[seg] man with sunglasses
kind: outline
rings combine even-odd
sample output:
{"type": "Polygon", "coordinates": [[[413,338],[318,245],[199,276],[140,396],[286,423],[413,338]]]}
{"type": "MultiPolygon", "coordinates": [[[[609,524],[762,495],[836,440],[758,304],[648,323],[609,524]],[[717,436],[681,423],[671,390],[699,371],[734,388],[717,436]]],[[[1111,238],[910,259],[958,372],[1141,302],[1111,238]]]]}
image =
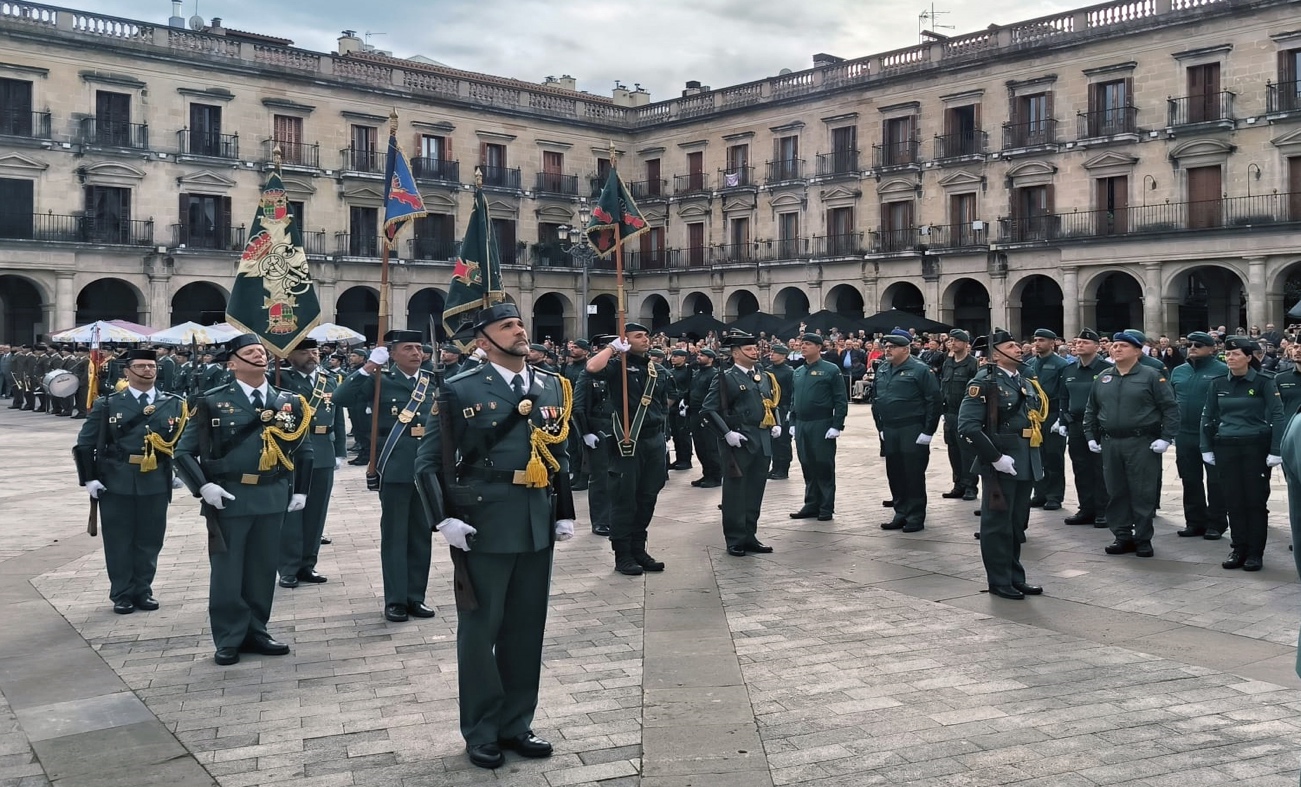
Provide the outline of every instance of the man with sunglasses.
{"type": "Polygon", "coordinates": [[[1189,332],[1186,361],[1171,372],[1170,379],[1179,409],[1179,430],[1175,440],[1176,464],[1182,485],[1185,528],[1176,532],[1181,537],[1202,537],[1207,540],[1218,540],[1228,525],[1226,506],[1217,468],[1203,462],[1199,445],[1202,415],[1209,387],[1214,379],[1228,375],[1228,366],[1216,357],[1217,340],[1207,332],[1189,332]]]}

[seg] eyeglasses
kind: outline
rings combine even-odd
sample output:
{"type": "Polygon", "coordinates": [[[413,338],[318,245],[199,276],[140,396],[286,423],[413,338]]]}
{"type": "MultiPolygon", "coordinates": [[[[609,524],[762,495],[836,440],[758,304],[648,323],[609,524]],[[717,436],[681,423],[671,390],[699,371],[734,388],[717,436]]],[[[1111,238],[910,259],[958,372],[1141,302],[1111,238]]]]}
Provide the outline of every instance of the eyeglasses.
{"type": "Polygon", "coordinates": [[[1193,348],[1198,349],[1207,348],[1209,345],[1203,343],[1197,342],[1193,342],[1189,345],[1193,348]]]}

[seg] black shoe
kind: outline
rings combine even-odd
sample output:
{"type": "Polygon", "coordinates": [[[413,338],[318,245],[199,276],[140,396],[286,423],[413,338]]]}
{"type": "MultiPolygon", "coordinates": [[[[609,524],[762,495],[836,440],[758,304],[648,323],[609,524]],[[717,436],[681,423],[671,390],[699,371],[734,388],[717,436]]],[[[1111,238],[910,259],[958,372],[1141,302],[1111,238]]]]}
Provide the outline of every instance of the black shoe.
{"type": "Polygon", "coordinates": [[[699,488],[716,488],[721,487],[722,483],[721,480],[711,479],[705,479],[699,484],[699,488]]]}
{"type": "Polygon", "coordinates": [[[365,466],[369,464],[369,459],[361,456],[357,456],[357,457],[353,459],[348,461],[348,464],[354,466],[365,466]]]}
{"type": "Polygon", "coordinates": [[[1107,527],[1107,519],[1105,514],[1098,514],[1095,519],[1095,527],[1107,527]]]}
{"type": "Polygon", "coordinates": [[[436,616],[436,611],[426,605],[422,602],[415,602],[407,605],[408,614],[413,617],[420,618],[432,618],[436,616]]]}
{"type": "Polygon", "coordinates": [[[819,513],[817,517],[817,521],[831,521],[835,516],[831,513],[819,513]]]}
{"type": "Polygon", "coordinates": [[[1253,572],[1262,570],[1263,566],[1263,560],[1259,557],[1248,557],[1245,561],[1241,570],[1248,572],[1253,572]]]}
{"type": "Polygon", "coordinates": [[[240,658],[238,649],[231,647],[227,647],[217,649],[214,656],[214,660],[216,664],[224,666],[232,665],[238,663],[240,658]]]}
{"type": "Polygon", "coordinates": [[[114,613],[122,615],[134,613],[135,609],[135,605],[129,601],[120,601],[114,603],[113,608],[114,613]]]}
{"type": "Polygon", "coordinates": [[[643,550],[639,551],[634,550],[632,557],[635,562],[646,572],[662,572],[665,568],[666,564],[655,559],[643,550]]]}
{"type": "Polygon", "coordinates": [[[924,530],[924,524],[920,523],[914,523],[910,521],[901,527],[901,532],[906,533],[912,533],[924,530]]]}
{"type": "Polygon", "coordinates": [[[1013,586],[996,586],[990,585],[989,590],[990,594],[1007,599],[1016,600],[1024,599],[1024,593],[1013,586]]]}
{"type": "Polygon", "coordinates": [[[891,498],[891,500],[882,500],[882,506],[886,508],[894,508],[894,502],[891,498]]]}
{"type": "Polygon", "coordinates": [[[781,473],[771,472],[767,475],[769,480],[787,480],[789,477],[787,473],[781,473]]]}
{"type": "Polygon", "coordinates": [[[692,469],[693,465],[689,460],[684,462],[675,462],[669,466],[669,470],[682,471],[692,469]]]}
{"type": "Polygon", "coordinates": [[[750,542],[743,547],[745,551],[753,553],[766,554],[774,553],[774,548],[756,540],[750,542]]]}
{"type": "Polygon", "coordinates": [[[907,524],[907,520],[903,519],[895,519],[888,522],[881,523],[880,528],[884,530],[899,530],[904,528],[907,524]]]}
{"type": "Polygon", "coordinates": [[[979,509],[973,511],[973,515],[977,517],[979,517],[982,515],[982,511],[979,509]]]}
{"type": "Polygon", "coordinates": [[[1043,506],[1044,510],[1048,511],[1059,510],[1063,507],[1060,502],[1050,500],[1046,502],[1043,506]]]}
{"type": "Polygon", "coordinates": [[[1222,538],[1222,534],[1220,531],[1208,530],[1202,536],[1204,540],[1212,540],[1210,541],[1219,540],[1222,538]]]}
{"type": "Polygon", "coordinates": [[[941,497],[947,499],[959,499],[964,495],[965,491],[961,486],[954,486],[950,491],[942,494],[941,497]]]}
{"type": "Polygon", "coordinates": [[[699,487],[707,481],[708,479],[704,477],[691,481],[691,485],[694,487],[699,487]]]}
{"type": "Polygon", "coordinates": [[[1237,569],[1244,567],[1246,560],[1245,556],[1241,553],[1237,551],[1232,551],[1228,559],[1222,562],[1222,568],[1230,570],[1237,569]]]}
{"type": "Polygon", "coordinates": [[[1043,587],[1021,582],[1014,581],[1011,586],[1025,595],[1041,595],[1043,592],[1043,587]]]}
{"type": "Polygon", "coordinates": [[[593,534],[604,537],[608,537],[610,533],[610,529],[608,525],[593,525],[592,530],[593,534]]]}
{"type": "Polygon", "coordinates": [[[1090,525],[1095,523],[1096,519],[1094,514],[1085,512],[1081,510],[1071,516],[1066,517],[1063,521],[1067,525],[1090,525]]]}
{"type": "Polygon", "coordinates": [[[324,545],[328,545],[332,544],[332,540],[325,536],[320,537],[320,544],[324,545]]]}
{"type": "Polygon", "coordinates": [[[630,576],[637,576],[642,575],[644,571],[642,567],[634,560],[630,554],[624,553],[617,553],[615,559],[615,570],[619,573],[630,576]]]}
{"type": "Polygon", "coordinates": [[[1118,555],[1135,552],[1137,547],[1134,541],[1117,538],[1112,544],[1108,545],[1104,548],[1105,553],[1111,555],[1118,555]]]}
{"type": "Polygon", "coordinates": [[[788,515],[792,519],[799,519],[814,518],[817,514],[816,510],[802,508],[799,510],[788,515]]]}
{"type": "Polygon", "coordinates": [[[407,610],[405,604],[387,604],[384,611],[385,619],[392,622],[405,622],[409,620],[407,610]]]}
{"type": "Polygon", "coordinates": [[[279,586],[290,589],[299,587],[300,581],[296,576],[282,576],[279,580],[279,586]]]}
{"type": "Polygon", "coordinates": [[[481,768],[494,769],[504,764],[505,758],[498,744],[494,743],[489,744],[467,745],[467,754],[471,763],[481,768]]]}
{"type": "Polygon", "coordinates": [[[328,578],[318,573],[313,569],[305,569],[298,572],[297,579],[301,582],[316,584],[326,583],[328,578]]]}
{"type": "Polygon", "coordinates": [[[571,491],[584,491],[589,489],[589,481],[584,481],[575,484],[571,486],[571,491]]]}
{"type": "Polygon", "coordinates": [[[158,601],[153,596],[144,596],[139,598],[135,602],[135,606],[141,610],[152,611],[159,609],[160,605],[158,601]]]}
{"type": "Polygon", "coordinates": [[[975,501],[978,497],[978,490],[974,488],[967,488],[962,495],[962,500],[967,501],[975,501]]]}
{"type": "Polygon", "coordinates": [[[1153,557],[1155,553],[1150,541],[1143,541],[1139,542],[1136,542],[1135,551],[1136,556],[1143,558],[1153,557]]]}
{"type": "Polygon", "coordinates": [[[272,638],[268,635],[251,635],[245,639],[238,649],[241,652],[248,652],[271,656],[287,655],[290,651],[289,646],[272,638]]]}
{"type": "Polygon", "coordinates": [[[1032,508],[1041,508],[1045,506],[1047,502],[1046,498],[1031,498],[1028,505],[1032,508]]]}
{"type": "Polygon", "coordinates": [[[1176,532],[1176,535],[1180,537],[1206,537],[1206,531],[1192,528],[1193,527],[1187,527],[1176,532]]]}
{"type": "Polygon", "coordinates": [[[512,750],[524,757],[533,758],[543,758],[550,757],[554,751],[551,743],[538,737],[531,730],[511,738],[500,739],[498,743],[501,748],[512,750]]]}
{"type": "Polygon", "coordinates": [[[747,555],[747,551],[744,546],[738,546],[727,546],[727,555],[738,557],[743,557],[747,555]]]}

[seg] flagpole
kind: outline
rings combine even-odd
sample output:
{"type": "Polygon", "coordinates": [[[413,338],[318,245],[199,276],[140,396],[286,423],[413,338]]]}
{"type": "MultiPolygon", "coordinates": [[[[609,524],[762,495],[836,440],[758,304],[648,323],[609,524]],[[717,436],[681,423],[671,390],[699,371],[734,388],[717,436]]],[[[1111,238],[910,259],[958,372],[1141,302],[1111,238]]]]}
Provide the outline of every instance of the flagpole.
{"type": "MultiPolygon", "coordinates": [[[[614,225],[615,265],[617,297],[617,332],[626,343],[626,306],[621,231],[622,217],[616,215],[614,225]]],[[[632,445],[628,383],[628,367],[626,354],[624,360],[620,365],[622,377],[622,412],[623,436],[622,443],[626,446],[632,445]]],[[[617,153],[612,140],[609,147],[611,167],[617,175],[617,153]]],[[[587,303],[582,305],[584,322],[586,317],[587,303]]]]}
{"type": "MultiPolygon", "coordinates": [[[[281,173],[281,162],[282,152],[278,142],[273,149],[273,163],[274,171],[278,177],[281,173]]],[[[281,358],[276,354],[275,361],[275,387],[281,388],[281,358]]],[[[293,219],[297,222],[297,216],[293,219]]]]}
{"type": "MultiPolygon", "coordinates": [[[[369,444],[370,451],[368,467],[366,472],[368,489],[377,490],[379,483],[377,467],[379,418],[383,368],[374,375],[375,382],[371,410],[372,415],[369,444]]],[[[381,342],[388,329],[389,297],[389,244],[386,238],[381,244],[381,275],[379,293],[379,306],[377,326],[377,345],[381,342]]],[[[389,119],[390,138],[396,136],[398,120],[396,110],[392,110],[389,119]]],[[[386,167],[386,171],[391,178],[391,169],[386,167]]]]}

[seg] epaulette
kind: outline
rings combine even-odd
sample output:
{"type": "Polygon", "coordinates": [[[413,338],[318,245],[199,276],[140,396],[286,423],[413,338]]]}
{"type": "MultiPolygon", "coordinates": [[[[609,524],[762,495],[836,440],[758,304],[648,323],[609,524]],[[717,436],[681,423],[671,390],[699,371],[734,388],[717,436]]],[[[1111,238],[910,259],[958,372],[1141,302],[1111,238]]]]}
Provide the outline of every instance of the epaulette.
{"type": "Polygon", "coordinates": [[[547,369],[540,367],[530,367],[533,371],[548,375],[555,377],[561,376],[559,372],[547,369]]]}
{"type": "Polygon", "coordinates": [[[448,383],[468,378],[473,375],[481,373],[488,365],[482,363],[461,371],[446,380],[448,383]]]}

